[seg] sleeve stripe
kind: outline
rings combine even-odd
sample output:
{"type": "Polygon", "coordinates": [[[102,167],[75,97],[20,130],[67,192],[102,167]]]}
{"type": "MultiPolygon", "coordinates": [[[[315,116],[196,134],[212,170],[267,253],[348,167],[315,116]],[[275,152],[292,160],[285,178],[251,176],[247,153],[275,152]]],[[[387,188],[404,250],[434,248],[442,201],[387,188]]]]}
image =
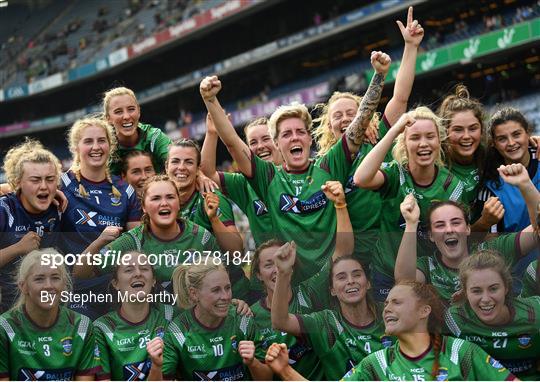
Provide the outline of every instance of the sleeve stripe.
{"type": "Polygon", "coordinates": [[[4,208],[6,211],[8,215],[8,224],[11,228],[14,223],[14,218],[9,206],[6,202],[5,204],[4,198],[0,199],[0,206],[4,208]]]}
{"type": "Polygon", "coordinates": [[[307,307],[309,307],[301,290],[298,290],[297,296],[300,306],[307,307]]]}
{"type": "Polygon", "coordinates": [[[448,309],[445,313],[445,320],[446,324],[448,327],[457,338],[461,335],[461,331],[459,327],[451,315],[448,309]]]}
{"type": "Polygon", "coordinates": [[[169,326],[169,328],[172,333],[173,334],[180,345],[182,348],[184,344],[186,340],[186,339],[182,332],[175,322],[171,322],[169,326]]]}
{"type": "Polygon", "coordinates": [[[344,332],[344,328],[343,327],[335,315],[333,311],[329,311],[329,313],[334,320],[334,322],[338,330],[339,335],[340,335],[344,332]]]}
{"type": "Polygon", "coordinates": [[[84,340],[88,332],[88,329],[90,321],[88,317],[83,315],[81,316],[81,320],[78,326],[77,333],[80,337],[84,340]]]}
{"type": "Polygon", "coordinates": [[[457,186],[456,187],[453,191],[449,198],[450,200],[457,201],[460,199],[463,192],[464,186],[462,181],[459,181],[457,186]]]}
{"type": "Polygon", "coordinates": [[[7,334],[11,342],[12,342],[15,336],[15,333],[13,329],[4,317],[0,317],[0,325],[3,327],[7,334]]]}
{"type": "Polygon", "coordinates": [[[384,372],[386,378],[388,368],[386,360],[384,348],[375,352],[375,356],[377,360],[382,371],[384,372]]]}
{"type": "Polygon", "coordinates": [[[464,344],[464,340],[460,339],[454,339],[451,350],[450,360],[456,365],[460,364],[459,363],[459,351],[463,344],[464,344]]]}
{"type": "Polygon", "coordinates": [[[172,320],[174,311],[172,306],[170,305],[164,305],[164,311],[165,319],[170,322],[172,320]]]}
{"type": "Polygon", "coordinates": [[[100,329],[107,337],[110,341],[112,341],[114,335],[112,331],[107,325],[102,322],[94,322],[94,325],[100,329]]]}
{"type": "Polygon", "coordinates": [[[160,130],[156,129],[153,134],[151,140],[150,145],[150,149],[153,154],[155,148],[155,144],[159,136],[160,132],[160,130]]]}
{"type": "Polygon", "coordinates": [[[247,335],[247,331],[249,322],[250,321],[250,317],[246,316],[242,316],[239,328],[245,336],[247,335]]]}
{"type": "Polygon", "coordinates": [[[126,192],[128,196],[128,198],[132,198],[131,197],[134,193],[135,192],[133,187],[130,185],[129,184],[126,190],[126,192]]]}
{"type": "Polygon", "coordinates": [[[404,182],[406,181],[405,178],[404,168],[400,165],[398,165],[399,174],[399,178],[400,186],[401,186],[406,183],[404,182]]]}
{"type": "Polygon", "coordinates": [[[61,177],[62,181],[66,187],[71,183],[71,179],[69,177],[67,172],[66,172],[64,173],[63,173],[61,177]]]}
{"type": "Polygon", "coordinates": [[[536,281],[536,270],[534,268],[534,263],[530,263],[528,267],[526,269],[526,273],[534,280],[532,281],[536,281]]]}

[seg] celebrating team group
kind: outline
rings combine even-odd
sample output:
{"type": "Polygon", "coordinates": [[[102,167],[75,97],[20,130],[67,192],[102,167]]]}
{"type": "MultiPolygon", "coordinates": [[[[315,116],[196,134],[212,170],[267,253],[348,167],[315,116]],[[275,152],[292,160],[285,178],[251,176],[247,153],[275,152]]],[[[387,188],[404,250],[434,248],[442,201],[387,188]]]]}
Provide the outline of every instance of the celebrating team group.
{"type": "Polygon", "coordinates": [[[0,310],[0,380],[155,380],[172,379],[195,380],[493,380],[540,380],[540,290],[538,270],[540,179],[536,149],[540,140],[530,134],[532,127],[518,109],[500,108],[487,117],[482,104],[470,95],[465,85],[458,85],[434,111],[423,105],[407,111],[413,86],[418,49],[425,33],[410,7],[406,23],[396,22],[405,43],[391,98],[381,114],[377,110],[391,59],[383,52],[370,53],[374,74],[364,96],[338,91],[312,111],[297,103],[279,106],[268,119],[262,116],[245,126],[245,141],[238,135],[217,97],[227,89],[215,75],[200,82],[200,94],[208,112],[203,146],[185,138],[172,142],[161,130],[140,122],[141,111],[134,92],[122,86],[104,93],[102,114],[75,121],[66,139],[73,159],[70,169],[62,174],[59,160],[37,140],[28,139],[8,151],[3,164],[7,182],[0,188],[0,310]],[[235,221],[234,204],[246,215],[256,249],[248,252],[235,221]],[[238,168],[237,174],[216,170],[218,139],[223,142],[238,168]]]}

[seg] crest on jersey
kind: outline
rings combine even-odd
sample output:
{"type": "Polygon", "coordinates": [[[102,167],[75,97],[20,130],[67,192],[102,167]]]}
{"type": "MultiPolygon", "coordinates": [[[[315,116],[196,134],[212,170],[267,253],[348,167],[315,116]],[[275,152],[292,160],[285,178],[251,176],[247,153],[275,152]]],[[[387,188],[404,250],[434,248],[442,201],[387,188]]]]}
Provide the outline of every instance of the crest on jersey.
{"type": "Polygon", "coordinates": [[[121,198],[119,197],[114,196],[114,194],[110,194],[111,198],[111,205],[114,206],[119,206],[123,203],[121,203],[121,198]]]}
{"type": "Polygon", "coordinates": [[[230,336],[231,344],[232,348],[236,351],[238,350],[238,342],[236,338],[236,335],[235,335],[231,337],[230,336]]]}
{"type": "Polygon", "coordinates": [[[98,345],[96,344],[94,348],[94,355],[95,359],[100,359],[100,351],[98,345]]]}
{"type": "Polygon", "coordinates": [[[447,381],[448,379],[448,374],[449,376],[448,370],[447,368],[441,367],[442,368],[439,368],[435,381],[447,381]]]}
{"type": "Polygon", "coordinates": [[[49,226],[49,230],[50,232],[54,231],[54,229],[56,222],[56,218],[54,217],[50,217],[52,218],[49,218],[47,222],[49,226]]]}
{"type": "Polygon", "coordinates": [[[488,363],[494,368],[499,370],[499,372],[505,370],[504,366],[498,361],[490,356],[488,354],[486,361],[486,363],[488,363]]]}
{"type": "Polygon", "coordinates": [[[524,349],[528,348],[532,345],[531,342],[532,339],[530,335],[528,334],[522,334],[518,336],[519,348],[524,349]]]}
{"type": "Polygon", "coordinates": [[[70,356],[72,353],[72,337],[66,337],[62,339],[61,340],[61,341],[63,349],[63,355],[66,356],[70,356]]]}
{"type": "Polygon", "coordinates": [[[383,348],[386,348],[392,346],[393,344],[392,338],[390,336],[386,336],[384,334],[381,338],[381,343],[383,346],[383,348]]]}
{"type": "Polygon", "coordinates": [[[164,327],[160,326],[156,328],[155,333],[156,331],[156,336],[157,336],[161,338],[165,337],[164,336],[164,327]]]}

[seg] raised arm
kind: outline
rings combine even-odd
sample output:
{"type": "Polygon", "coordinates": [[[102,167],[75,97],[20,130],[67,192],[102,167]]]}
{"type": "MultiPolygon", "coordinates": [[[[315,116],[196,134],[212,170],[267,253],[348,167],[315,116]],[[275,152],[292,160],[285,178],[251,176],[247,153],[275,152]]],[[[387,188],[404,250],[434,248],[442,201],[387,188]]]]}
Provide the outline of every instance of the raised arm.
{"type": "Polygon", "coordinates": [[[296,316],[288,312],[288,294],[290,288],[294,262],[296,257],[296,244],[293,242],[285,244],[279,248],[274,258],[278,271],[276,283],[272,300],[271,311],[272,328],[297,336],[301,335],[301,329],[300,324],[296,316]]]}
{"type": "Polygon", "coordinates": [[[221,89],[221,83],[215,75],[202,80],[200,86],[200,93],[207,109],[211,116],[219,136],[226,146],[229,152],[237,164],[241,172],[248,177],[252,177],[251,153],[248,146],[245,143],[238,135],[226,115],[217,98],[217,94],[221,89]]]}
{"type": "Polygon", "coordinates": [[[400,205],[400,211],[406,222],[405,232],[402,237],[396,260],[394,272],[394,277],[396,282],[403,280],[415,280],[421,282],[425,282],[425,276],[417,268],[417,229],[419,221],[420,211],[418,204],[412,193],[407,195],[400,205]]]}
{"type": "Polygon", "coordinates": [[[337,217],[336,236],[336,243],[332,259],[333,261],[337,260],[340,256],[351,255],[354,251],[354,236],[353,229],[347,207],[345,195],[341,182],[337,181],[327,181],[321,188],[329,200],[333,202],[337,217]]]}
{"type": "Polygon", "coordinates": [[[274,343],[267,349],[267,353],[265,359],[265,363],[269,365],[274,373],[278,375],[283,381],[303,381],[307,380],[299,373],[289,364],[289,355],[288,350],[286,344],[282,343],[274,343]]]}
{"type": "Polygon", "coordinates": [[[365,94],[362,99],[355,117],[348,127],[345,134],[350,152],[354,154],[359,150],[364,138],[364,134],[379,103],[383,88],[384,80],[389,69],[391,61],[388,55],[379,51],[371,53],[371,63],[375,71],[374,75],[365,94]]]}
{"type": "Polygon", "coordinates": [[[204,194],[204,207],[210,221],[214,235],[215,236],[222,251],[228,251],[232,253],[236,251],[241,252],[243,251],[243,240],[235,225],[231,225],[227,226],[222,222],[217,213],[218,211],[220,200],[218,195],[209,192],[204,194]]]}
{"type": "Polygon", "coordinates": [[[204,141],[202,146],[201,153],[201,160],[200,169],[203,173],[206,176],[218,184],[221,189],[222,185],[220,183],[220,178],[216,169],[216,154],[218,141],[219,137],[211,116],[208,112],[206,119],[206,127],[207,127],[204,141]]]}
{"type": "Polygon", "coordinates": [[[502,165],[497,169],[501,177],[505,182],[518,187],[525,201],[530,219],[531,225],[536,225],[537,206],[540,201],[540,193],[532,182],[525,167],[520,162],[508,165],[502,165]]]}
{"type": "Polygon", "coordinates": [[[80,254],[81,260],[76,262],[73,267],[73,277],[80,279],[88,279],[96,276],[96,273],[91,261],[88,261],[88,257],[92,258],[94,254],[99,253],[103,247],[115,240],[119,236],[122,231],[122,228],[113,226],[107,226],[101,233],[97,239],[95,240],[80,254]]]}
{"type": "Polygon", "coordinates": [[[424,31],[417,20],[413,20],[413,7],[409,7],[406,27],[398,19],[397,23],[404,41],[404,49],[401,62],[399,67],[394,86],[393,95],[386,107],[384,113],[390,125],[395,124],[401,115],[406,112],[408,100],[411,93],[414,81],[417,55],[419,46],[424,36],[424,31]]]}
{"type": "Polygon", "coordinates": [[[376,144],[372,150],[367,155],[356,170],[354,176],[354,182],[358,187],[375,190],[380,188],[384,183],[384,175],[379,169],[384,160],[387,153],[391,148],[394,140],[404,131],[406,127],[411,125],[416,121],[408,114],[403,114],[398,121],[390,129],[380,142],[376,144]]]}
{"type": "Polygon", "coordinates": [[[522,255],[525,255],[536,247],[538,242],[538,235],[534,233],[533,227],[537,225],[536,216],[536,210],[537,206],[540,201],[540,193],[532,182],[525,167],[520,162],[508,165],[502,165],[497,169],[501,177],[505,182],[518,187],[526,203],[531,225],[522,230],[522,234],[520,236],[520,246],[522,255]]]}

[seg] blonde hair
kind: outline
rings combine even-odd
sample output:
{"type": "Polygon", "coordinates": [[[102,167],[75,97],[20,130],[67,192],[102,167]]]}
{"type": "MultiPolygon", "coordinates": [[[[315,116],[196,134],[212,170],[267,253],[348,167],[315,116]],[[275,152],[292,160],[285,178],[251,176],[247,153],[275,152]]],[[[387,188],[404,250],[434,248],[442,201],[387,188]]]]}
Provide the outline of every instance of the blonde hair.
{"type": "Polygon", "coordinates": [[[128,95],[132,97],[136,104],[139,109],[140,107],[134,92],[130,89],[125,87],[117,87],[106,91],[103,95],[102,104],[103,112],[103,116],[108,119],[109,115],[108,109],[110,105],[111,99],[116,96],[128,95]]]}
{"type": "Polygon", "coordinates": [[[108,123],[101,119],[93,117],[87,117],[89,118],[80,119],[75,122],[71,128],[68,135],[69,148],[73,158],[73,163],[71,168],[79,184],[79,192],[81,196],[88,197],[89,195],[82,184],[81,179],[80,158],[78,150],[78,144],[86,127],[96,126],[101,128],[106,132],[106,136],[110,147],[109,157],[106,164],[106,177],[109,183],[111,183],[113,195],[117,198],[121,198],[121,193],[114,185],[108,167],[115,152],[117,147],[116,137],[112,128],[108,123]]]}
{"type": "MultiPolygon", "coordinates": [[[[21,310],[26,302],[26,297],[21,291],[21,287],[24,282],[26,282],[34,267],[34,266],[45,263],[44,255],[55,255],[60,253],[56,248],[45,248],[32,251],[23,257],[17,271],[16,280],[19,290],[19,294],[16,301],[11,309],[12,310],[21,310]]],[[[63,281],[65,286],[64,290],[68,291],[72,290],[72,282],[66,266],[63,263],[57,266],[58,271],[63,281]]]]}
{"type": "Polygon", "coordinates": [[[483,249],[485,250],[480,250],[467,257],[460,263],[459,270],[459,276],[461,287],[461,292],[458,297],[458,300],[462,301],[466,300],[467,281],[471,272],[479,270],[490,269],[499,274],[507,290],[505,298],[505,302],[506,304],[511,297],[512,289],[512,276],[509,267],[499,252],[489,249],[483,249]]]}
{"type": "MultiPolygon", "coordinates": [[[[434,163],[439,166],[444,166],[443,149],[443,142],[445,142],[447,135],[443,123],[443,119],[439,117],[431,110],[427,107],[421,106],[413,110],[408,112],[408,114],[417,120],[429,120],[433,122],[436,128],[438,135],[440,146],[439,153],[434,163]]],[[[394,146],[392,150],[392,154],[394,158],[400,165],[404,166],[408,165],[409,161],[406,145],[405,137],[407,129],[407,127],[397,138],[394,146]]]]}
{"type": "Polygon", "coordinates": [[[20,182],[23,176],[24,164],[29,162],[32,163],[50,163],[54,166],[57,179],[57,184],[60,179],[61,173],[61,164],[57,157],[50,151],[44,148],[40,142],[26,137],[23,143],[10,149],[6,155],[3,166],[8,183],[15,192],[19,191],[20,182]]]}
{"type": "Polygon", "coordinates": [[[222,270],[226,272],[225,268],[222,264],[216,265],[211,262],[205,263],[204,260],[201,264],[195,265],[191,264],[187,265],[181,265],[175,269],[172,276],[173,288],[174,292],[178,297],[178,306],[183,309],[189,309],[195,306],[197,302],[190,300],[190,288],[201,289],[204,279],[210,272],[222,270]]]}
{"type": "Polygon", "coordinates": [[[249,144],[247,135],[248,131],[251,127],[262,125],[264,125],[268,126],[268,122],[269,122],[268,118],[264,117],[260,117],[250,122],[245,126],[243,130],[244,132],[246,142],[249,144]]]}
{"type": "Polygon", "coordinates": [[[311,132],[312,128],[312,119],[310,114],[307,108],[304,104],[300,104],[296,102],[294,102],[289,105],[282,105],[277,108],[271,116],[268,122],[268,127],[271,137],[275,140],[277,139],[278,131],[278,125],[283,121],[287,119],[294,118],[298,118],[302,120],[308,132],[311,132]]]}
{"type": "MultiPolygon", "coordinates": [[[[356,103],[358,108],[363,98],[351,92],[343,92],[335,91],[327,102],[328,103],[320,103],[315,106],[313,110],[321,110],[321,115],[312,121],[318,125],[314,132],[314,137],[316,138],[318,150],[317,155],[321,156],[327,153],[332,146],[338,141],[334,135],[330,125],[330,117],[329,110],[332,104],[341,99],[351,99],[356,103]]],[[[370,123],[372,125],[378,126],[380,119],[379,113],[374,113],[370,123]]]]}

